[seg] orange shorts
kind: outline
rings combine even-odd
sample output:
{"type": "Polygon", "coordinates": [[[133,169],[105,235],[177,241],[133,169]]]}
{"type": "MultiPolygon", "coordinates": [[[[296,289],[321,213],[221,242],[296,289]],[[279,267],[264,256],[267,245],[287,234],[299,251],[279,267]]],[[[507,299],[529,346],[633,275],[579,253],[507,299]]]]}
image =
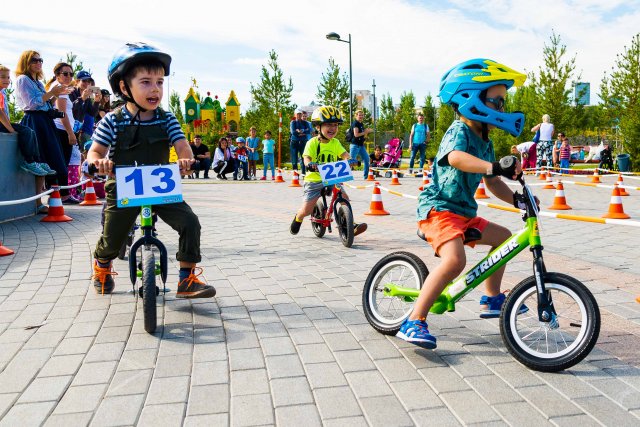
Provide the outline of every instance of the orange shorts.
{"type": "MultiPolygon", "coordinates": [[[[427,240],[432,246],[437,255],[440,247],[445,243],[451,240],[458,238],[464,239],[464,233],[469,228],[475,228],[483,232],[489,221],[481,217],[468,218],[448,211],[436,211],[432,209],[429,213],[427,219],[418,222],[418,227],[424,234],[427,240]]],[[[474,247],[476,242],[466,244],[471,247],[474,247]]]]}

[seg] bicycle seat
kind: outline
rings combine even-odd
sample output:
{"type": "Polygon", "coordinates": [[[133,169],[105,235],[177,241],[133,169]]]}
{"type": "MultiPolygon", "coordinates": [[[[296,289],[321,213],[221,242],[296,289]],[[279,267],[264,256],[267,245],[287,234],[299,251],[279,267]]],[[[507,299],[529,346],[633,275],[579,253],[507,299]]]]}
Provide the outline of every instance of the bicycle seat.
{"type": "MultiPolygon", "coordinates": [[[[482,237],[482,233],[479,229],[475,228],[469,228],[464,232],[464,237],[463,244],[468,244],[468,243],[480,240],[482,237]]],[[[418,237],[426,242],[426,235],[418,228],[417,233],[418,237]]],[[[436,254],[436,258],[440,256],[436,254]]]]}

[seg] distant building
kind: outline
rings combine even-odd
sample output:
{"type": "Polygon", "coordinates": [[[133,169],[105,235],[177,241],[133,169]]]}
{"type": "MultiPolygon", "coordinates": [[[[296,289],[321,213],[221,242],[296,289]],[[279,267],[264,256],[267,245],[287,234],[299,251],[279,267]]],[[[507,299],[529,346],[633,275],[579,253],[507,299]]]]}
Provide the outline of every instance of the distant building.
{"type": "Polygon", "coordinates": [[[590,83],[586,82],[577,82],[574,86],[574,99],[576,104],[585,105],[590,105],[590,83]]]}
{"type": "Polygon", "coordinates": [[[363,108],[367,110],[372,113],[374,108],[374,101],[372,92],[369,90],[354,90],[354,97],[356,101],[358,110],[363,108]]]}

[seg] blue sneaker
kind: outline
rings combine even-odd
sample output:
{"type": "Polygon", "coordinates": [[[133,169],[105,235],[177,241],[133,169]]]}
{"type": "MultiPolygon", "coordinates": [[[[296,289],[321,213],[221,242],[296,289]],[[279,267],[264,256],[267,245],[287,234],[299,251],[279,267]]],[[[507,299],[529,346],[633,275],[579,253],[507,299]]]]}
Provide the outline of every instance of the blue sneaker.
{"type": "Polygon", "coordinates": [[[430,334],[425,319],[411,320],[407,318],[403,323],[399,331],[396,336],[406,341],[425,349],[435,349],[437,346],[436,341],[436,337],[430,334]]]}
{"type": "MultiPolygon", "coordinates": [[[[500,315],[502,306],[506,298],[505,293],[501,293],[494,297],[483,295],[480,300],[480,305],[487,305],[488,307],[481,310],[479,317],[484,319],[491,318],[498,318],[500,315]]],[[[526,313],[529,309],[526,305],[522,304],[518,311],[518,314],[522,314],[526,313]]]]}

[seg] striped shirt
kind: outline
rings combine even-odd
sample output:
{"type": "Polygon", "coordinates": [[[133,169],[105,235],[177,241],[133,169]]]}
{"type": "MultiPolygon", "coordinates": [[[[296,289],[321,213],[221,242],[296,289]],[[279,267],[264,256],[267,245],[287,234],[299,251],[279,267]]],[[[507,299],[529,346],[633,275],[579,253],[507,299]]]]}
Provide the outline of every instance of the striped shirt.
{"type": "MultiPolygon", "coordinates": [[[[106,114],[104,118],[99,123],[92,136],[92,140],[103,146],[111,148],[116,146],[117,140],[116,112],[114,111],[106,114]]],[[[151,120],[139,122],[141,126],[146,126],[163,124],[166,128],[170,145],[173,146],[176,142],[186,139],[178,121],[174,115],[170,112],[164,112],[165,118],[161,118],[159,111],[155,110],[155,117],[151,120]]],[[[122,108],[122,115],[123,119],[120,125],[130,125],[132,117],[131,113],[126,108],[122,108]]],[[[110,160],[113,157],[114,149],[110,149],[109,156],[110,160]]],[[[137,125],[137,120],[134,125],[137,125]]]]}
{"type": "Polygon", "coordinates": [[[569,145],[564,145],[560,147],[560,160],[569,160],[571,157],[571,146],[569,145]]]}

